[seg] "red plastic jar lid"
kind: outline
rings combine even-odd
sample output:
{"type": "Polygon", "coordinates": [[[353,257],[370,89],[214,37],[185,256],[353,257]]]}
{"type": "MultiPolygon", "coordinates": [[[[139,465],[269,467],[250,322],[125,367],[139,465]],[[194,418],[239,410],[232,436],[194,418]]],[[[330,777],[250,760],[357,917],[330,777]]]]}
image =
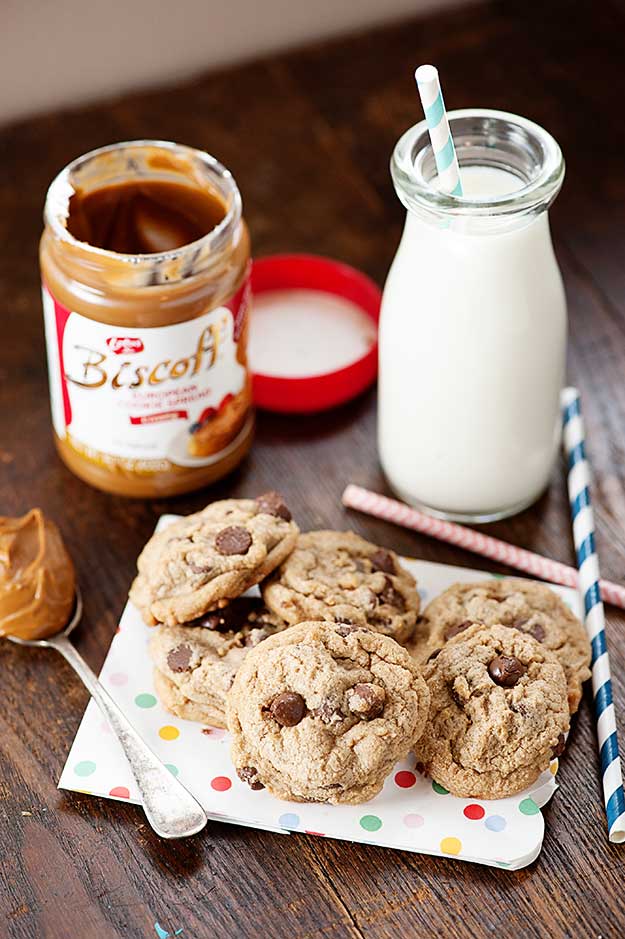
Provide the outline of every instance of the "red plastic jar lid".
{"type": "MultiPolygon", "coordinates": [[[[331,294],[349,301],[356,306],[376,325],[376,335],[364,354],[347,365],[337,370],[294,378],[288,374],[289,363],[285,361],[285,375],[279,375],[280,362],[271,374],[253,372],[253,386],[254,400],[257,407],[284,413],[300,413],[320,411],[344,403],[364,391],[376,378],[378,357],[377,330],[382,292],[370,278],[348,265],[324,257],[302,254],[268,256],[254,261],[251,279],[253,297],[267,291],[288,290],[313,290],[331,294]]],[[[252,318],[254,310],[252,301],[252,318]]]]}

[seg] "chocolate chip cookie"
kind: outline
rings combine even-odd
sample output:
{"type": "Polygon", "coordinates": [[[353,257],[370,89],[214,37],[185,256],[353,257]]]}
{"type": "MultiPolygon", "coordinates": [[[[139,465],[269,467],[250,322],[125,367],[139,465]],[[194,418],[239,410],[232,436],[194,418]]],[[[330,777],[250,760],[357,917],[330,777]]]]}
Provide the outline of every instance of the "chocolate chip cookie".
{"type": "Polygon", "coordinates": [[[466,798],[496,799],[513,795],[533,783],[548,765],[554,753],[561,752],[569,721],[566,678],[557,656],[526,632],[499,625],[488,627],[479,624],[471,626],[447,642],[438,653],[434,653],[423,671],[432,697],[427,725],[416,748],[417,759],[434,779],[455,795],[466,798]]]}
{"type": "Polygon", "coordinates": [[[209,612],[188,624],[175,626],[159,625],[150,638],[150,654],[155,666],[154,681],[158,696],[165,708],[180,717],[225,728],[225,698],[237,671],[249,650],[287,625],[265,609],[260,597],[242,597],[232,601],[224,608],[209,612]]]}
{"type": "Polygon", "coordinates": [[[434,651],[473,623],[498,624],[516,628],[530,635],[556,654],[564,669],[567,680],[569,705],[572,714],[577,710],[582,694],[582,683],[590,677],[590,645],[583,625],[555,592],[543,584],[519,578],[504,579],[453,585],[432,601],[426,609],[416,631],[415,643],[411,651],[423,661],[434,651]]]}
{"type": "Polygon", "coordinates": [[[294,547],[299,530],[282,498],[276,492],[269,492],[255,499],[234,499],[214,502],[201,511],[176,521],[165,530],[156,534],[149,540],[138,559],[138,575],[130,589],[130,599],[139,608],[146,623],[174,625],[187,622],[216,607],[224,605],[267,576],[286,558],[294,547]]]}
{"type": "Polygon", "coordinates": [[[308,620],[336,621],[365,625],[400,642],[406,642],[412,634],[420,603],[415,581],[411,574],[402,568],[395,553],[370,543],[353,532],[313,531],[299,536],[294,550],[277,571],[261,587],[267,606],[291,625],[308,620]]]}
{"type": "Polygon", "coordinates": [[[285,800],[360,804],[376,795],[397,760],[404,758],[421,734],[427,717],[429,694],[419,668],[413,658],[394,641],[367,628],[339,623],[306,622],[274,635],[250,651],[238,671],[228,697],[228,726],[232,734],[232,758],[239,777],[255,788],[265,787],[276,796],[285,800]]]}

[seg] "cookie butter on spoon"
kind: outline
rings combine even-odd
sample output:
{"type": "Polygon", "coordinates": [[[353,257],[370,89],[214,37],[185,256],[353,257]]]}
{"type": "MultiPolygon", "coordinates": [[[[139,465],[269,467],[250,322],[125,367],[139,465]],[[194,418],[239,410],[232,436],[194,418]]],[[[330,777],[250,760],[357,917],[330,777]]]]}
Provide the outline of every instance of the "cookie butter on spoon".
{"type": "Polygon", "coordinates": [[[56,525],[44,516],[40,509],[34,508],[20,518],[0,517],[0,635],[30,640],[51,636],[63,630],[71,616],[75,600],[76,579],[74,566],[56,525]]]}
{"type": "Polygon", "coordinates": [[[122,748],[134,777],[148,821],[156,833],[165,838],[178,838],[193,835],[205,826],[208,818],[202,807],[149,748],[69,640],[69,636],[79,622],[82,614],[82,598],[76,582],[75,569],[56,526],[36,507],[20,518],[0,517],[0,635],[22,646],[56,649],[77,673],[108,721],[122,748]]]}

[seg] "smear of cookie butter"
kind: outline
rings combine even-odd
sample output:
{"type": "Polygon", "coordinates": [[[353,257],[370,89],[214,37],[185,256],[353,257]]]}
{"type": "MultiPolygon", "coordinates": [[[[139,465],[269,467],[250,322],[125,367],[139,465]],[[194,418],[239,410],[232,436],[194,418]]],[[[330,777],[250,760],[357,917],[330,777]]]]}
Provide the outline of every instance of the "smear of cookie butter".
{"type": "Polygon", "coordinates": [[[75,598],[75,569],[56,525],[44,516],[40,509],[34,508],[20,518],[0,517],[0,636],[8,635],[26,639],[37,639],[52,635],[62,630],[70,618],[75,598]]]}

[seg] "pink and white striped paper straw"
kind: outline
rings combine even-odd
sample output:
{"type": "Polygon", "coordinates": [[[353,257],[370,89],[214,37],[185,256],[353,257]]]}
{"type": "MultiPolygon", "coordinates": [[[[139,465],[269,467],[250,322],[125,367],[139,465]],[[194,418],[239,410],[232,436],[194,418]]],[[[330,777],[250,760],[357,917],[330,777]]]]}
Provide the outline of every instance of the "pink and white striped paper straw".
{"type": "MultiPolygon", "coordinates": [[[[350,483],[343,492],[342,501],[345,506],[433,537],[437,539],[463,548],[477,554],[494,560],[543,580],[571,587],[578,587],[578,573],[577,569],[499,540],[466,527],[429,516],[405,504],[350,483]]],[[[625,587],[602,579],[600,585],[603,600],[625,610],[625,587]]]]}

